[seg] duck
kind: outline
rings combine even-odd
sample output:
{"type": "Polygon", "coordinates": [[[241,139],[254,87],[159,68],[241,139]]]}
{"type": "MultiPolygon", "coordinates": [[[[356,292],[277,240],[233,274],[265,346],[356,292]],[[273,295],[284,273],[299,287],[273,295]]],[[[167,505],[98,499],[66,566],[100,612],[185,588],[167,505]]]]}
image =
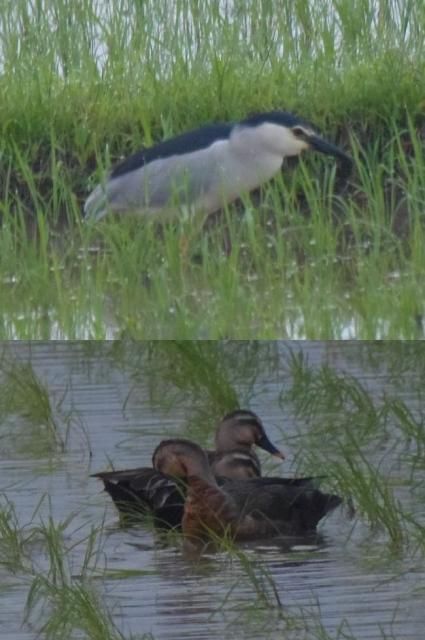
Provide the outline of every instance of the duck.
{"type": "MultiPolygon", "coordinates": [[[[111,497],[123,521],[128,522],[148,513],[153,513],[157,524],[170,528],[180,526],[183,514],[185,488],[183,482],[163,475],[151,467],[140,467],[131,469],[98,472],[90,476],[102,480],[105,490],[111,497]]],[[[248,409],[236,409],[226,414],[217,425],[215,436],[215,450],[205,450],[211,473],[218,478],[220,483],[225,478],[243,481],[261,476],[261,463],[253,448],[256,446],[283,460],[285,456],[268,438],[263,424],[258,415],[248,409]]]]}
{"type": "Polygon", "coordinates": [[[268,438],[263,424],[258,415],[247,409],[237,409],[225,415],[217,426],[215,436],[215,450],[207,450],[208,460],[214,476],[244,480],[253,477],[260,477],[262,473],[260,460],[254,450],[254,446],[262,449],[270,454],[283,460],[285,456],[268,438]]]}
{"type": "Polygon", "coordinates": [[[317,478],[251,478],[243,481],[236,479],[228,479],[218,482],[210,467],[207,454],[195,443],[189,440],[176,438],[162,441],[153,453],[153,465],[156,471],[163,476],[165,484],[176,477],[180,481],[183,477],[187,485],[181,526],[185,544],[194,547],[199,547],[217,536],[229,535],[236,540],[249,540],[272,537],[278,535],[297,536],[315,533],[318,524],[322,518],[341,504],[342,500],[339,496],[325,493],[315,486],[317,478]]]}

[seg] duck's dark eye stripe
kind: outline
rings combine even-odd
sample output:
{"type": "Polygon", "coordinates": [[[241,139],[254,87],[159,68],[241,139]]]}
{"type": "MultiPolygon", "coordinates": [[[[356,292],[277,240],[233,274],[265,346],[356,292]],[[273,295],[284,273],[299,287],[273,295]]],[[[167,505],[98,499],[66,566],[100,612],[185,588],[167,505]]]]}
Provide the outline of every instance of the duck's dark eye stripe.
{"type": "Polygon", "coordinates": [[[237,409],[233,411],[228,413],[224,416],[223,415],[222,421],[224,421],[229,419],[236,418],[238,421],[244,417],[251,417],[252,419],[256,419],[256,415],[248,410],[239,409],[237,409]]]}
{"type": "Polygon", "coordinates": [[[237,418],[237,423],[241,425],[252,425],[254,424],[262,428],[262,426],[259,420],[254,419],[253,417],[247,417],[249,416],[245,417],[237,418]]]}

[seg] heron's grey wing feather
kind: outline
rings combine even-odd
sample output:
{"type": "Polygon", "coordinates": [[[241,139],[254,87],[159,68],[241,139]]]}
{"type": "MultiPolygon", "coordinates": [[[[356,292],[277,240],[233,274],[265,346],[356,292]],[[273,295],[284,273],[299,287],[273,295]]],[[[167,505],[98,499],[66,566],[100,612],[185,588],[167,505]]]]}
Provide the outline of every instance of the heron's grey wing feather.
{"type": "MultiPolygon", "coordinates": [[[[99,219],[109,210],[113,212],[138,212],[148,214],[164,209],[176,211],[181,205],[188,205],[194,208],[204,209],[209,212],[220,206],[221,201],[220,180],[222,179],[223,167],[217,154],[210,154],[208,149],[202,149],[183,156],[178,155],[155,160],[132,171],[110,178],[104,187],[98,186],[89,197],[85,206],[86,216],[99,219]]],[[[221,147],[226,143],[220,142],[221,147]]]]}
{"type": "Polygon", "coordinates": [[[156,160],[128,174],[121,175],[109,181],[107,185],[107,195],[110,208],[116,211],[149,209],[154,210],[162,209],[168,205],[193,204],[210,188],[210,183],[213,172],[206,162],[206,154],[200,150],[184,157],[178,156],[156,160]]]}

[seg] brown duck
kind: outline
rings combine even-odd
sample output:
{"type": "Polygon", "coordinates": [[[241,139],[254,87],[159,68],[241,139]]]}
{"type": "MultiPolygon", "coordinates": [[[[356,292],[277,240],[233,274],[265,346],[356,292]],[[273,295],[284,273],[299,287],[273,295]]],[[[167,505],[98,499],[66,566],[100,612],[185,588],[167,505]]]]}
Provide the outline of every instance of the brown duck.
{"type": "Polygon", "coordinates": [[[216,535],[221,536],[226,532],[236,539],[251,539],[269,537],[279,534],[290,535],[302,535],[314,532],[319,521],[342,502],[337,495],[325,494],[314,486],[314,479],[256,478],[243,481],[226,479],[220,486],[211,470],[205,452],[196,444],[188,440],[180,439],[171,439],[160,443],[153,455],[154,468],[160,473],[173,478],[185,478],[187,490],[182,521],[182,528],[185,539],[196,546],[204,543],[216,535]]]}
{"type": "MultiPolygon", "coordinates": [[[[105,489],[111,496],[121,515],[128,519],[151,511],[158,521],[166,526],[173,527],[181,523],[184,500],[184,483],[177,485],[174,478],[167,477],[148,467],[125,470],[101,472],[92,475],[103,480],[105,489]]],[[[284,459],[284,455],[270,442],[261,421],[257,415],[251,411],[239,409],[225,415],[217,426],[215,438],[215,451],[205,451],[212,474],[218,478],[228,478],[244,480],[261,476],[261,464],[252,447],[258,446],[271,454],[284,459]]]]}

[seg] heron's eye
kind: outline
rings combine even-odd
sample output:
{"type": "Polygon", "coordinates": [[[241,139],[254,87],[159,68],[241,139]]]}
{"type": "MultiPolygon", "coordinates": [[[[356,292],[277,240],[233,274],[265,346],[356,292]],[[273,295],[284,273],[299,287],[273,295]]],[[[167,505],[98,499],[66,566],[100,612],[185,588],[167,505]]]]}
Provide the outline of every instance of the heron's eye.
{"type": "Polygon", "coordinates": [[[305,132],[303,128],[299,127],[294,127],[292,128],[293,134],[297,137],[301,137],[305,135],[305,132]]]}

